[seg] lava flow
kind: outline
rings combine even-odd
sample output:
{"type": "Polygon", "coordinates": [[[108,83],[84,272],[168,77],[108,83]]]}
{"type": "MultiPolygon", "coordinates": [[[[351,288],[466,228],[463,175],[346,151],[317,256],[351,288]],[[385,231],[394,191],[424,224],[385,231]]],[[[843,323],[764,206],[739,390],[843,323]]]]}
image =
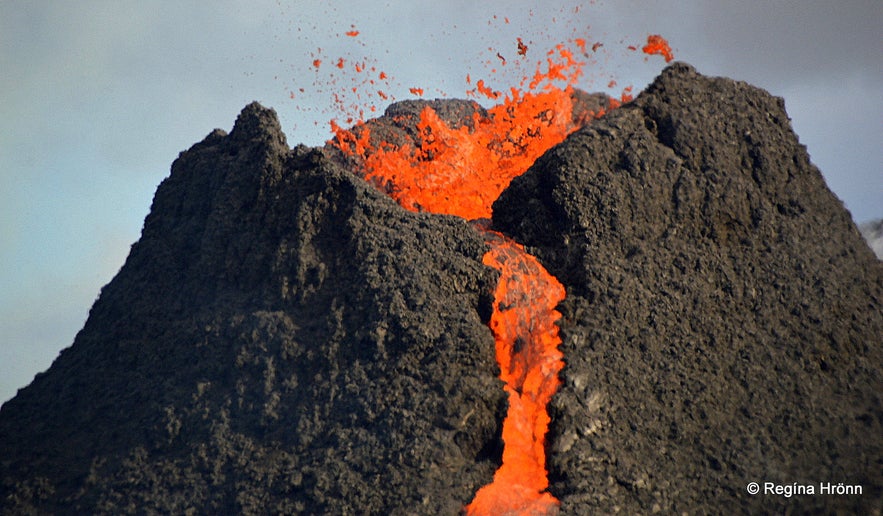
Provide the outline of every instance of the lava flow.
{"type": "MultiPolygon", "coordinates": [[[[346,131],[335,127],[337,147],[364,160],[367,178],[386,186],[391,195],[406,209],[458,215],[468,219],[485,219],[491,216],[491,204],[516,176],[524,172],[537,157],[578,127],[579,117],[574,121],[571,85],[580,75],[581,65],[563,45],[549,53],[546,71],[538,71],[531,79],[528,94],[513,88],[501,104],[489,109],[487,117],[474,116],[472,127],[451,128],[428,106],[421,112],[418,127],[421,145],[394,147],[385,142],[372,143],[370,130],[364,125],[346,131]],[[565,89],[557,88],[552,81],[563,79],[569,82],[565,89]]],[[[549,420],[546,406],[559,385],[558,373],[563,365],[559,344],[556,305],[565,297],[564,287],[518,244],[478,223],[490,247],[482,262],[500,271],[490,325],[495,337],[496,354],[510,405],[503,426],[503,463],[494,476],[494,482],[482,488],[466,510],[468,514],[549,513],[557,507],[557,500],[547,492],[544,442],[549,420]]],[[[501,95],[478,84],[478,91],[494,99],[501,95]]]]}
{"type": "Polygon", "coordinates": [[[491,247],[482,262],[499,270],[500,276],[495,292],[495,303],[490,325],[495,337],[496,355],[508,397],[509,406],[502,433],[504,447],[501,466],[494,475],[494,482],[480,489],[466,511],[469,515],[510,514],[547,514],[557,509],[558,501],[547,491],[548,483],[545,462],[545,437],[550,419],[546,407],[560,384],[558,374],[563,366],[563,354],[557,349],[560,342],[556,322],[560,314],[555,308],[565,297],[564,287],[518,244],[496,233],[486,232],[487,240],[491,247]]]}
{"type": "MultiPolygon", "coordinates": [[[[512,514],[549,514],[557,511],[558,501],[549,491],[545,462],[545,437],[550,419],[546,407],[560,384],[558,374],[563,366],[555,307],[565,298],[565,288],[516,242],[486,227],[492,204],[513,178],[523,173],[536,159],[598,113],[574,113],[573,85],[581,75],[583,65],[566,46],[560,45],[548,53],[545,63],[539,63],[535,75],[522,79],[521,88],[512,88],[505,96],[479,81],[472,93],[504,101],[488,110],[487,116],[473,115],[472,124],[456,128],[449,127],[430,106],[423,109],[417,127],[419,138],[412,144],[395,145],[372,136],[369,126],[361,123],[347,130],[332,123],[335,146],[364,163],[365,177],[384,189],[405,209],[457,215],[475,221],[475,227],[483,232],[490,249],[483,257],[483,263],[500,271],[490,325],[495,338],[496,355],[510,406],[501,431],[504,444],[502,463],[491,483],[481,488],[465,510],[469,515],[512,514]],[[555,85],[564,81],[564,89],[555,85]]],[[[609,108],[615,108],[621,101],[612,98],[609,108]]],[[[627,89],[621,100],[630,100],[627,89]]]]}

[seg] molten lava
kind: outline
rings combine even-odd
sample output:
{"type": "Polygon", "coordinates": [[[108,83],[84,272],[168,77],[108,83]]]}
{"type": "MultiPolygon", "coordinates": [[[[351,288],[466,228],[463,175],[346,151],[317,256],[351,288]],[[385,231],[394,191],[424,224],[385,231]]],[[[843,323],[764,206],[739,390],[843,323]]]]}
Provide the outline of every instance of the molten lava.
{"type": "Polygon", "coordinates": [[[647,44],[642,49],[643,52],[649,55],[654,54],[662,55],[667,63],[674,59],[674,55],[667,41],[661,35],[650,35],[647,39],[647,44]]]}
{"type": "MultiPolygon", "coordinates": [[[[491,216],[491,205],[515,176],[519,176],[544,152],[560,142],[584,120],[574,120],[571,84],[578,79],[582,67],[562,45],[548,55],[546,71],[538,70],[530,79],[529,93],[512,88],[503,103],[488,110],[488,117],[474,116],[472,127],[451,128],[428,106],[421,113],[417,127],[421,144],[393,146],[385,142],[372,142],[369,128],[363,125],[347,131],[334,126],[338,148],[363,159],[367,178],[387,187],[391,195],[406,209],[458,215],[468,219],[485,219],[491,216]],[[568,81],[564,90],[554,85],[556,80],[568,81]]],[[[563,286],[518,244],[477,224],[484,231],[490,248],[482,262],[500,271],[490,325],[495,337],[497,359],[510,406],[503,427],[503,463],[494,476],[494,482],[482,488],[466,509],[468,514],[534,513],[545,514],[557,507],[557,500],[547,492],[544,440],[549,421],[546,406],[559,385],[558,373],[563,365],[556,322],[560,315],[554,308],[566,296],[563,286]]],[[[477,82],[478,92],[492,99],[500,96],[477,82]]]]}
{"type": "MultiPolygon", "coordinates": [[[[390,195],[409,210],[458,215],[467,219],[490,218],[492,204],[513,178],[521,174],[544,152],[561,141],[585,120],[573,120],[572,85],[581,75],[581,65],[566,48],[560,46],[547,57],[547,71],[538,70],[530,79],[529,91],[525,93],[513,87],[502,103],[490,108],[486,119],[475,114],[472,127],[450,128],[429,106],[421,112],[418,127],[421,143],[396,147],[383,142],[372,142],[369,127],[360,125],[348,130],[332,125],[338,147],[365,160],[366,178],[378,184],[390,185],[390,195]],[[560,79],[568,82],[564,90],[553,84],[560,79]]],[[[478,81],[476,92],[493,100],[503,95],[485,86],[483,81],[478,81]]]]}
{"type": "MultiPolygon", "coordinates": [[[[399,204],[409,210],[458,215],[474,221],[490,247],[482,262],[500,272],[490,324],[495,339],[496,355],[509,404],[502,435],[504,446],[502,461],[492,483],[481,488],[465,510],[469,515],[523,514],[548,514],[557,511],[558,500],[549,492],[545,462],[545,437],[550,419],[546,407],[560,384],[558,374],[563,366],[557,322],[561,314],[554,308],[565,298],[565,288],[516,242],[484,226],[491,215],[491,206],[513,178],[523,173],[536,159],[598,113],[574,113],[573,85],[581,75],[584,63],[577,61],[570,50],[561,45],[548,53],[545,64],[504,95],[479,80],[471,93],[495,100],[502,97],[504,102],[488,109],[487,116],[473,115],[472,123],[456,128],[449,127],[430,106],[419,114],[418,135],[408,144],[397,145],[376,139],[362,122],[347,131],[332,121],[333,143],[346,154],[358,158],[364,165],[364,176],[389,193],[399,204]],[[565,82],[563,89],[555,83],[565,82]]],[[[645,53],[661,53],[668,59],[667,42],[649,41],[645,53]]],[[[631,99],[630,87],[621,96],[622,103],[631,99]]],[[[611,98],[610,109],[617,107],[621,101],[611,98]]],[[[584,40],[576,44],[584,50],[584,40]]]]}
{"type": "Polygon", "coordinates": [[[494,482],[480,489],[466,511],[470,515],[513,514],[547,514],[557,508],[558,502],[547,490],[548,484],[545,462],[545,437],[550,419],[546,407],[560,384],[558,374],[563,366],[563,354],[557,349],[560,342],[556,322],[561,316],[555,308],[565,297],[564,287],[518,244],[497,233],[485,232],[490,247],[482,262],[500,271],[500,278],[496,287],[494,309],[490,323],[495,339],[497,360],[501,370],[500,378],[504,381],[509,403],[508,413],[503,425],[502,437],[505,444],[501,466],[494,475],[494,482]]]}

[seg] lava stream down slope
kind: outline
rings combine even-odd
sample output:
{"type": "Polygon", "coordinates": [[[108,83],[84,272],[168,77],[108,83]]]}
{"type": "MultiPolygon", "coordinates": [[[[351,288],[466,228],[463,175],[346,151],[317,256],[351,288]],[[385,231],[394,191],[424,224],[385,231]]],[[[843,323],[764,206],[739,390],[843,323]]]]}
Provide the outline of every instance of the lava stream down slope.
{"type": "MultiPolygon", "coordinates": [[[[513,87],[500,103],[484,113],[475,108],[470,123],[451,128],[428,103],[420,111],[416,137],[396,142],[373,135],[370,125],[360,124],[348,131],[335,125],[335,147],[361,162],[366,177],[408,210],[457,215],[475,222],[475,228],[485,233],[489,248],[482,262],[500,272],[490,324],[495,337],[496,355],[510,405],[502,430],[504,445],[502,463],[492,483],[480,489],[465,511],[469,514],[495,514],[506,513],[547,514],[557,510],[558,501],[547,491],[548,481],[545,466],[545,436],[550,422],[546,407],[560,382],[557,375],[563,366],[557,322],[561,315],[555,308],[565,297],[564,287],[517,243],[485,226],[493,203],[514,177],[523,173],[539,156],[590,119],[619,104],[614,99],[597,111],[575,109],[579,96],[572,87],[582,73],[582,65],[563,44],[549,53],[548,69],[536,71],[526,92],[513,87]],[[568,83],[563,89],[555,85],[555,80],[568,83]]],[[[477,90],[493,100],[501,97],[501,93],[481,87],[477,90]]]]}

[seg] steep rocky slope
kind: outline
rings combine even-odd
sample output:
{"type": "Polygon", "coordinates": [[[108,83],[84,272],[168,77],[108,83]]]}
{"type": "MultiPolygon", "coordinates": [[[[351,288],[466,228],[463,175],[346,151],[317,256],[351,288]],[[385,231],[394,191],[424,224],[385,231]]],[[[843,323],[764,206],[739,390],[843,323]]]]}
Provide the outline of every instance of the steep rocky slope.
{"type": "Polygon", "coordinates": [[[880,507],[883,481],[883,340],[883,271],[838,199],[829,191],[790,126],[782,100],[742,82],[702,76],[682,62],[669,67],[638,99],[570,137],[517,179],[494,205],[494,225],[527,245],[568,288],[562,325],[567,366],[562,374],[565,384],[554,403],[550,469],[564,513],[719,512],[723,506],[750,511],[880,507]],[[753,481],[785,485],[827,482],[864,485],[864,497],[747,496],[746,485],[753,481]]]}
{"type": "Polygon", "coordinates": [[[147,511],[222,514],[395,512],[454,513],[492,476],[499,453],[496,441],[505,401],[496,373],[492,335],[480,316],[487,317],[495,273],[480,263],[486,244],[462,219],[408,213],[352,174],[335,167],[317,150],[287,147],[274,113],[253,103],[243,111],[229,136],[218,130],[180,156],[157,193],[141,237],[118,276],[104,288],[76,342],[45,373],[1,408],[0,453],[4,505],[11,514],[31,507],[71,514],[147,511]]]}
{"type": "MultiPolygon", "coordinates": [[[[456,514],[489,479],[500,462],[500,425],[506,409],[488,324],[496,273],[481,263],[487,246],[473,227],[457,217],[407,212],[355,174],[354,164],[329,149],[288,148],[273,111],[252,103],[243,110],[229,135],[218,129],[180,156],[158,190],[140,238],[117,277],[104,288],[83,329],[48,371],[0,408],[0,505],[4,514],[237,513],[456,514]]],[[[741,82],[703,76],[682,62],[669,67],[638,99],[571,135],[514,182],[495,204],[492,226],[523,243],[567,287],[562,306],[563,387],[552,402],[548,460],[552,490],[564,514],[623,513],[879,512],[883,503],[883,269],[791,130],[782,100],[741,82]],[[862,496],[749,495],[745,486],[752,481],[785,485],[829,482],[863,486],[862,496]]],[[[420,103],[399,103],[373,123],[378,136],[412,137],[420,103]]],[[[476,104],[436,100],[435,107],[454,125],[468,125],[476,104]]],[[[602,96],[580,96],[588,107],[603,104],[602,96]]]]}

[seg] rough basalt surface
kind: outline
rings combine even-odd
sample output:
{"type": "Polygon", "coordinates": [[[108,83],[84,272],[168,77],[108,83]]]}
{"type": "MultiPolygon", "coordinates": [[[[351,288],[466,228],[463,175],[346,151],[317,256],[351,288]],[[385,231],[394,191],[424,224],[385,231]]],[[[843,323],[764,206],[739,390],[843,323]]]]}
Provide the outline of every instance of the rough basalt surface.
{"type": "Polygon", "coordinates": [[[486,325],[496,273],[480,264],[486,248],[482,238],[463,219],[407,212],[365,182],[331,164],[319,150],[287,147],[274,112],[253,104],[244,109],[229,136],[218,130],[181,155],[158,190],[141,236],[119,274],[103,290],[83,330],[49,370],[2,407],[0,414],[0,474],[4,512],[216,514],[455,514],[491,478],[499,460],[499,431],[506,404],[495,364],[493,337],[486,325]]]}
{"type": "MultiPolygon", "coordinates": [[[[142,234],[117,276],[101,292],[82,331],[49,369],[0,408],[0,506],[2,514],[289,514],[456,514],[492,476],[500,460],[500,427],[506,406],[488,326],[496,273],[480,263],[487,246],[471,225],[456,217],[408,212],[354,174],[356,165],[329,149],[288,148],[273,111],[252,103],[243,110],[229,135],[218,129],[180,156],[157,192],[142,234]]],[[[883,269],[789,127],[783,101],[745,83],[702,76],[686,64],[676,62],[633,102],[575,133],[541,158],[494,204],[493,226],[523,243],[567,288],[560,324],[566,363],[562,388],[552,402],[548,452],[550,490],[562,501],[561,514],[877,513],[883,508],[883,269]],[[817,496],[749,495],[746,484],[814,485],[817,496]],[[862,485],[862,496],[818,496],[822,482],[862,485]]],[[[397,103],[372,124],[372,136],[413,141],[420,109],[431,104],[453,125],[468,125],[481,107],[465,100],[397,103]]],[[[605,97],[578,93],[575,98],[585,111],[604,105],[605,97]]]]}
{"type": "Polygon", "coordinates": [[[883,502],[883,269],[861,237],[841,202],[831,193],[792,130],[782,100],[740,81],[705,77],[680,62],[666,69],[635,101],[572,135],[511,184],[494,205],[494,226],[526,245],[567,288],[561,323],[566,366],[561,375],[565,384],[553,401],[548,463],[552,486],[565,514],[643,513],[874,512],[883,502]],[[826,482],[863,485],[863,496],[748,496],[745,486],[752,481],[792,486],[826,482]]]}

